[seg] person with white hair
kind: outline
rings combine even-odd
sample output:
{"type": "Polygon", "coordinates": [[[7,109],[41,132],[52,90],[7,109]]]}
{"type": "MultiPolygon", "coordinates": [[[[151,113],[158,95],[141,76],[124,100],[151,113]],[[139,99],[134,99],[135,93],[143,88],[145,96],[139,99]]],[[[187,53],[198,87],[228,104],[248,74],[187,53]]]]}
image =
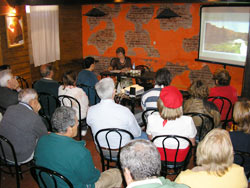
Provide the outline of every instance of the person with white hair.
{"type": "Polygon", "coordinates": [[[4,113],[4,112],[10,105],[17,104],[18,102],[18,91],[20,91],[21,90],[18,82],[13,74],[12,74],[10,69],[6,69],[1,71],[0,72],[0,108],[1,106],[0,112],[4,113]]]}
{"type": "MultiPolygon", "coordinates": [[[[110,78],[104,78],[98,82],[95,86],[96,91],[101,100],[101,102],[95,105],[90,107],[87,114],[87,123],[91,128],[93,135],[95,135],[99,130],[107,128],[117,128],[124,129],[130,132],[135,137],[140,137],[142,133],[140,128],[134,116],[129,109],[119,104],[116,104],[114,100],[115,92],[115,88],[114,81],[110,78]]],[[[114,149],[119,147],[118,142],[120,138],[119,136],[115,136],[110,139],[110,147],[114,149]]],[[[102,147],[108,148],[105,137],[105,134],[101,134],[99,137],[99,141],[102,147]]],[[[131,140],[128,135],[124,136],[122,140],[121,147],[131,140]]],[[[146,134],[144,132],[145,136],[146,138],[146,134]]]]}
{"type": "MultiPolygon", "coordinates": [[[[38,101],[38,96],[35,90],[31,89],[23,89],[18,95],[19,103],[15,105],[9,106],[5,113],[1,122],[0,123],[0,134],[7,138],[13,145],[16,153],[17,161],[20,163],[24,163],[31,160],[33,157],[34,151],[36,144],[37,140],[43,135],[47,134],[47,130],[46,127],[38,113],[41,107],[38,101]]],[[[13,161],[11,152],[8,149],[6,153],[6,158],[11,161],[13,161]]]]}

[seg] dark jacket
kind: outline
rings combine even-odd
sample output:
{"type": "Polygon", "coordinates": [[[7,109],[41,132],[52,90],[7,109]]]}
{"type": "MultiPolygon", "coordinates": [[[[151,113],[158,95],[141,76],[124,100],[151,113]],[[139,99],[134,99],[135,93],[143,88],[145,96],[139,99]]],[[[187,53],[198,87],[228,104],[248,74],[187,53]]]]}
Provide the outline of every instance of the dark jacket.
{"type": "Polygon", "coordinates": [[[18,102],[18,92],[14,90],[10,89],[6,87],[0,87],[0,108],[1,106],[0,111],[2,113],[4,113],[7,108],[11,105],[17,104],[18,102]]]}

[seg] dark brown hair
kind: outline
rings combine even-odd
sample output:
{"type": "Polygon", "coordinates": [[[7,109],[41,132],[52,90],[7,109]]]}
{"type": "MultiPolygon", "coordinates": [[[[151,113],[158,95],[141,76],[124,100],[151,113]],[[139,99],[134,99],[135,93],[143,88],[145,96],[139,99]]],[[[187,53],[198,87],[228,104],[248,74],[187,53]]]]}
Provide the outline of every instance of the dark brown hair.
{"type": "Polygon", "coordinates": [[[217,69],[214,74],[213,77],[213,79],[218,81],[217,85],[218,84],[220,86],[228,86],[230,83],[231,77],[229,73],[226,69],[217,69]]]}
{"type": "Polygon", "coordinates": [[[64,73],[63,76],[62,80],[64,85],[65,86],[72,85],[73,87],[76,83],[77,76],[76,72],[72,71],[68,71],[64,73]]]}

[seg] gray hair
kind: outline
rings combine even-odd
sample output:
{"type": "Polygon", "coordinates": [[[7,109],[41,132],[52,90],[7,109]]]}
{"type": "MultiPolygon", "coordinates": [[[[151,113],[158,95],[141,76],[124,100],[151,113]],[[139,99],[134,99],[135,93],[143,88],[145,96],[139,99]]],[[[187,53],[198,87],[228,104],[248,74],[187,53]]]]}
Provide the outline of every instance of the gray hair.
{"type": "Polygon", "coordinates": [[[68,126],[73,127],[75,124],[76,111],[73,108],[65,106],[63,106],[58,108],[57,108],[53,114],[51,120],[52,128],[58,133],[66,133],[68,126]]]}
{"type": "Polygon", "coordinates": [[[114,88],[115,90],[115,85],[113,79],[112,80],[109,76],[108,78],[104,78],[99,81],[95,86],[95,88],[99,97],[102,99],[111,99],[113,94],[114,88]]]}
{"type": "Polygon", "coordinates": [[[8,81],[9,80],[11,79],[13,75],[12,74],[10,69],[8,69],[0,71],[0,86],[3,87],[7,87],[8,81]]]}
{"type": "Polygon", "coordinates": [[[153,177],[154,176],[159,176],[160,174],[161,166],[161,162],[160,155],[156,147],[151,141],[145,140],[133,140],[123,147],[120,154],[120,158],[121,166],[123,170],[126,168],[130,171],[132,177],[134,181],[142,180],[153,177]]]}
{"type": "Polygon", "coordinates": [[[27,88],[29,89],[24,89],[19,92],[18,97],[18,101],[29,104],[29,102],[33,99],[34,99],[38,96],[36,91],[33,89],[27,88]]]}

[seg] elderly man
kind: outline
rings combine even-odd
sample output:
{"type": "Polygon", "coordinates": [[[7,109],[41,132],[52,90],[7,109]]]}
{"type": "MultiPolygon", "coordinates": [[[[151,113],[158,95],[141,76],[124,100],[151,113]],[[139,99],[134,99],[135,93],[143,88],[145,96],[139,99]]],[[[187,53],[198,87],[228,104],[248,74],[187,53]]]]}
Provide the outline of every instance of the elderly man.
{"type": "Polygon", "coordinates": [[[11,72],[11,70],[10,69],[6,69],[1,71],[0,72],[0,108],[1,106],[0,112],[4,113],[4,112],[10,105],[17,104],[18,102],[18,91],[20,91],[19,83],[18,82],[11,72]]]}
{"type": "Polygon", "coordinates": [[[57,81],[53,80],[54,73],[53,68],[51,64],[44,64],[46,65],[41,65],[40,69],[40,73],[42,77],[41,79],[36,82],[35,81],[34,88],[38,93],[43,92],[48,93],[56,97],[58,96],[58,92],[59,84],[57,81]]]}
{"type": "MultiPolygon", "coordinates": [[[[38,142],[35,153],[35,161],[36,165],[46,167],[50,169],[54,170],[60,173],[66,177],[70,180],[74,187],[86,187],[107,188],[120,187],[122,182],[120,171],[117,169],[112,169],[104,172],[100,174],[99,170],[94,167],[93,161],[89,150],[85,148],[86,143],[83,141],[77,141],[73,139],[77,134],[78,122],[75,110],[69,107],[64,106],[56,109],[53,115],[51,120],[52,126],[55,129],[55,133],[51,133],[47,135],[42,137],[38,142]]],[[[58,187],[62,188],[67,187],[64,183],[60,182],[59,183],[58,187]]]]}
{"type": "Polygon", "coordinates": [[[157,149],[153,143],[149,141],[145,140],[134,140],[127,144],[121,151],[120,155],[120,159],[121,165],[125,179],[127,184],[127,188],[188,188],[188,186],[174,183],[167,179],[163,177],[159,177],[161,168],[161,164],[160,155],[157,149]]]}
{"type": "MultiPolygon", "coordinates": [[[[121,105],[114,102],[115,91],[115,87],[114,82],[111,78],[104,78],[97,83],[95,87],[98,95],[101,99],[101,102],[89,108],[87,116],[87,123],[91,128],[93,135],[95,135],[99,130],[107,128],[117,128],[124,129],[132,133],[134,137],[141,137],[141,130],[134,116],[129,109],[121,105]]],[[[110,138],[110,144],[111,148],[117,148],[119,138],[116,137],[110,138]]],[[[99,141],[102,147],[108,147],[106,142],[105,135],[103,134],[99,136],[99,141]]],[[[129,137],[123,137],[122,142],[122,146],[126,144],[130,139],[129,137]]],[[[146,137],[145,133],[142,134],[146,137]]]]}
{"type": "MultiPolygon", "coordinates": [[[[36,144],[37,140],[43,135],[47,134],[47,129],[38,113],[40,109],[40,105],[38,101],[38,97],[36,92],[32,89],[23,89],[18,95],[19,104],[13,105],[8,107],[7,111],[6,111],[0,124],[0,134],[7,138],[12,144],[15,150],[18,162],[23,163],[28,161],[32,159],[36,144]]],[[[11,154],[7,149],[7,159],[13,161],[12,156],[11,158],[11,154]]]]}

